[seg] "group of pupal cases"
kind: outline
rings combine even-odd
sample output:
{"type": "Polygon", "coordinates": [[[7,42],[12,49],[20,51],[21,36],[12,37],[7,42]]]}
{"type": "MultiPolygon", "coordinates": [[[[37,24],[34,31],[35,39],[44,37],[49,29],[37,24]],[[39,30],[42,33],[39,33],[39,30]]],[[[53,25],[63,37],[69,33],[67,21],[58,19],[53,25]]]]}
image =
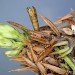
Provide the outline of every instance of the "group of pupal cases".
{"type": "Polygon", "coordinates": [[[45,21],[46,25],[41,27],[39,25],[37,13],[36,9],[33,5],[31,9],[31,7],[27,7],[27,11],[31,22],[34,30],[32,30],[18,23],[10,21],[5,21],[11,25],[0,23],[0,48],[7,48],[8,50],[4,52],[4,56],[5,55],[8,57],[12,57],[9,59],[17,62],[21,62],[21,66],[23,66],[23,67],[19,69],[11,70],[8,72],[20,72],[24,71],[31,70],[34,72],[39,74],[40,75],[75,75],[75,12],[74,10],[72,11],[68,14],[62,17],[54,23],[52,22],[46,17],[41,14],[41,18],[45,21]],[[22,30],[22,32],[21,33],[18,29],[22,30]],[[66,23],[68,25],[63,25],[66,23]],[[57,24],[61,24],[62,25],[57,25],[57,24]]]}

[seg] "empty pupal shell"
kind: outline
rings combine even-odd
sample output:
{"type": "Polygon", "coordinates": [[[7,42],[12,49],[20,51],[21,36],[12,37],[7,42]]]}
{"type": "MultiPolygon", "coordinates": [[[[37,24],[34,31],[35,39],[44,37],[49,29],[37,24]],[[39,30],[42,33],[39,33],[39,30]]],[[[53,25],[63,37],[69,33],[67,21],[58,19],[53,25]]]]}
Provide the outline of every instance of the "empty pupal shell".
{"type": "Polygon", "coordinates": [[[73,31],[69,28],[63,28],[63,31],[68,35],[72,35],[73,33],[73,31]]]}

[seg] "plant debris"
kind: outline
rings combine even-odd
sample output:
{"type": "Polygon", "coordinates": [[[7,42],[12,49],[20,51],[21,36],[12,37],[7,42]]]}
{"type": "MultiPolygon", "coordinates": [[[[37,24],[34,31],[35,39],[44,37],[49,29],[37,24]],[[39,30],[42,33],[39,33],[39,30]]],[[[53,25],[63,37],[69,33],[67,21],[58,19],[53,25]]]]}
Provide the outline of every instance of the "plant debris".
{"type": "Polygon", "coordinates": [[[31,70],[34,72],[39,74],[40,75],[71,75],[75,75],[75,45],[75,21],[73,19],[75,15],[75,11],[74,11],[67,15],[63,17],[54,23],[53,23],[48,19],[45,16],[41,15],[40,15],[42,19],[46,22],[47,25],[45,26],[40,27],[39,24],[37,16],[36,8],[33,6],[32,8],[28,7],[27,6],[27,11],[29,16],[34,30],[31,30],[22,25],[15,22],[9,21],[5,21],[7,22],[12,25],[13,25],[13,27],[8,25],[0,23],[0,47],[3,48],[12,49],[5,52],[3,53],[8,57],[14,57],[9,59],[16,62],[21,62],[21,66],[23,66],[23,68],[12,70],[8,71],[11,72],[20,72],[24,71],[31,70]],[[54,24],[63,23],[66,22],[70,24],[68,25],[64,26],[60,26],[58,27],[54,24]],[[14,27],[15,26],[23,31],[24,32],[21,32],[15,28],[14,27]]]}

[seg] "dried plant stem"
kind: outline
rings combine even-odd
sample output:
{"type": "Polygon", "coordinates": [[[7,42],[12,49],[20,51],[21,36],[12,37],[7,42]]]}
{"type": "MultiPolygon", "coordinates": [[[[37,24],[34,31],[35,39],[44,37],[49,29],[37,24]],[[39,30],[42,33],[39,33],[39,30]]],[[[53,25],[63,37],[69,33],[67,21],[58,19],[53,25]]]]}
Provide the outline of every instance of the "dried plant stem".
{"type": "Polygon", "coordinates": [[[41,75],[46,75],[46,70],[43,65],[39,62],[38,61],[37,66],[41,73],[41,75]]]}
{"type": "Polygon", "coordinates": [[[58,37],[60,36],[60,34],[58,28],[48,19],[44,16],[42,14],[41,16],[42,18],[47,24],[54,32],[54,34],[55,32],[58,37]]]}
{"type": "Polygon", "coordinates": [[[18,23],[10,21],[5,21],[8,22],[10,24],[19,28],[22,29],[29,31],[32,31],[30,30],[24,26],[18,23]]]}
{"type": "Polygon", "coordinates": [[[67,72],[65,69],[62,69],[58,67],[54,66],[53,66],[49,64],[42,63],[45,67],[59,74],[65,75],[67,72]]]}
{"type": "Polygon", "coordinates": [[[9,72],[19,72],[26,71],[31,69],[31,67],[24,67],[26,68],[22,68],[14,70],[10,70],[9,72]]]}
{"type": "Polygon", "coordinates": [[[46,52],[42,53],[38,60],[39,61],[43,60],[46,56],[48,56],[51,51],[52,51],[54,47],[53,46],[49,46],[45,51],[46,52]]]}

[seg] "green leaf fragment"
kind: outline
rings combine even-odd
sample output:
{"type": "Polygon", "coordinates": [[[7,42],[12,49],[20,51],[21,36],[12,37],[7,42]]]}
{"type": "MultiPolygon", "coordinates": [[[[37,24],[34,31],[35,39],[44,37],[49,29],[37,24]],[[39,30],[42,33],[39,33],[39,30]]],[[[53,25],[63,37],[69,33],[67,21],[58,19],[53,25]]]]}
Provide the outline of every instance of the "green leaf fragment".
{"type": "Polygon", "coordinates": [[[65,47],[65,48],[57,51],[50,53],[55,55],[56,54],[60,54],[65,52],[69,50],[69,47],[65,47]]]}
{"type": "Polygon", "coordinates": [[[69,50],[62,54],[60,54],[62,55],[58,57],[64,57],[71,53],[73,49],[73,48],[72,46],[69,50]]]}
{"type": "Polygon", "coordinates": [[[7,51],[3,54],[6,55],[7,57],[11,57],[16,56],[20,53],[21,50],[9,50],[11,51],[7,51]]]}
{"type": "MultiPolygon", "coordinates": [[[[73,74],[75,74],[75,63],[71,60],[72,59],[67,56],[66,56],[62,58],[64,59],[64,60],[69,66],[73,71],[73,74]]],[[[56,50],[54,51],[59,51],[59,48],[57,47],[53,48],[56,50]]],[[[59,53],[59,55],[60,55],[60,54],[59,53]]]]}
{"type": "Polygon", "coordinates": [[[30,39],[29,35],[27,31],[22,29],[24,32],[25,33],[23,33],[26,39],[29,40],[30,39]]]}
{"type": "Polygon", "coordinates": [[[53,46],[58,46],[67,45],[68,43],[68,41],[62,41],[57,43],[53,46]]]}
{"type": "Polygon", "coordinates": [[[0,47],[3,48],[11,47],[13,43],[12,40],[6,39],[7,38],[3,38],[1,39],[0,40],[0,47]]]}
{"type": "Polygon", "coordinates": [[[66,57],[65,55],[64,60],[70,67],[73,71],[73,74],[75,74],[75,65],[73,61],[71,60],[72,59],[67,56],[66,57]]]}
{"type": "Polygon", "coordinates": [[[6,24],[1,24],[0,22],[0,36],[7,38],[18,39],[18,38],[20,35],[19,31],[17,30],[13,27],[6,24]]]}
{"type": "Polygon", "coordinates": [[[67,64],[61,63],[60,62],[60,67],[64,68],[68,70],[69,70],[69,66],[67,64]]]}

